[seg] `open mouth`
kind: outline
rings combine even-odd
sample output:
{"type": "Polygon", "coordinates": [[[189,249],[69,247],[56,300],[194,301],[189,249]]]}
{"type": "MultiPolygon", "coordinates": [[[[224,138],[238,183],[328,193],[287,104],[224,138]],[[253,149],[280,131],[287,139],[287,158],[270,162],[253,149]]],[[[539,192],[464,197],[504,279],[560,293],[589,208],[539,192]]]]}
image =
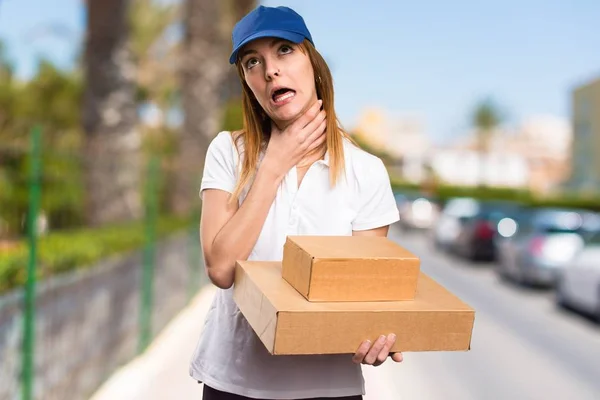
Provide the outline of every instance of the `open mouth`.
{"type": "Polygon", "coordinates": [[[295,96],[296,92],[294,90],[287,88],[281,88],[273,92],[272,96],[272,100],[276,103],[281,103],[295,96]]]}

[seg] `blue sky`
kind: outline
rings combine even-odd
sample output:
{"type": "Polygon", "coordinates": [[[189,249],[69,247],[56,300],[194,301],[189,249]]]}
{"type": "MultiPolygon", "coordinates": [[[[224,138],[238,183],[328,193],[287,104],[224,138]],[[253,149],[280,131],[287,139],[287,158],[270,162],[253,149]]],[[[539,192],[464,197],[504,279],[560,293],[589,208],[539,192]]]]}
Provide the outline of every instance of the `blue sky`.
{"type": "MultiPolygon", "coordinates": [[[[568,118],[570,114],[570,92],[575,86],[600,76],[600,0],[565,0],[443,1],[422,0],[418,1],[280,0],[262,0],[264,5],[288,5],[303,15],[319,50],[330,63],[335,81],[337,110],[344,125],[350,129],[364,107],[379,107],[392,114],[417,113],[424,118],[429,133],[436,139],[447,139],[463,133],[468,126],[469,113],[478,99],[490,94],[504,107],[512,124],[530,115],[551,114],[568,118]]],[[[83,0],[0,0],[0,37],[5,41],[21,76],[31,75],[38,55],[47,56],[62,66],[70,66],[82,39],[84,20],[83,0]],[[53,35],[49,35],[48,27],[62,27],[53,35]]]]}
{"type": "Polygon", "coordinates": [[[60,66],[65,67],[70,67],[77,56],[77,51],[82,42],[85,22],[84,0],[0,0],[0,38],[8,48],[9,57],[14,62],[20,76],[27,77],[34,73],[38,58],[42,56],[50,59],[60,66]]]}

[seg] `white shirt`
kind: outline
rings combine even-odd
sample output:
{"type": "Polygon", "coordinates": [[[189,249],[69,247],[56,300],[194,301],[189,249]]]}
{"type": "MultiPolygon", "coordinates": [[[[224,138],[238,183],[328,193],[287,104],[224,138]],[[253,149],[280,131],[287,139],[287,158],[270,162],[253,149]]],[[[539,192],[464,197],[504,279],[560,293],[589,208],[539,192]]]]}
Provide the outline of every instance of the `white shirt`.
{"type": "MultiPolygon", "coordinates": [[[[245,396],[269,399],[293,399],[319,397],[340,397],[364,394],[364,383],[361,366],[352,363],[352,355],[276,356],[270,355],[241,313],[233,300],[231,289],[218,289],[205,321],[204,329],[190,364],[190,376],[218,390],[245,396]]],[[[256,244],[248,260],[281,261],[286,235],[352,235],[352,230],[365,230],[387,225],[398,221],[399,215],[386,168],[380,159],[352,145],[348,140],[344,140],[345,171],[334,188],[330,188],[328,154],[310,167],[298,188],[296,168],[292,168],[281,183],[256,244]]],[[[233,192],[240,170],[239,158],[230,132],[223,131],[214,138],[208,149],[200,191],[211,188],[233,192]]],[[[247,193],[246,189],[240,198],[240,205],[247,193]]]]}

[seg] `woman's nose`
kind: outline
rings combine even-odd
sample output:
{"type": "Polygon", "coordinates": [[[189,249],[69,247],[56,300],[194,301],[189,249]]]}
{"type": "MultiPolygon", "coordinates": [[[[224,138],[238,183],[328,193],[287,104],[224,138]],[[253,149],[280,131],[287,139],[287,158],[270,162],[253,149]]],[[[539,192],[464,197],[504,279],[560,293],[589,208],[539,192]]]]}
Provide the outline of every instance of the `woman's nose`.
{"type": "Polygon", "coordinates": [[[279,77],[281,73],[279,68],[278,63],[270,61],[272,62],[266,62],[265,75],[265,79],[269,80],[273,79],[275,77],[279,77]]]}

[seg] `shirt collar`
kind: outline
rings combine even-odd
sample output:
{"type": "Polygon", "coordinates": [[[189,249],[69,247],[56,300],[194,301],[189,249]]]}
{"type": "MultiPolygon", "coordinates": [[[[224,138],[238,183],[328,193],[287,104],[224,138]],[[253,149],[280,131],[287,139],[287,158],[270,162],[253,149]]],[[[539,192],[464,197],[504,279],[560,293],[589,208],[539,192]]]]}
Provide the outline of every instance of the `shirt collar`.
{"type": "Polygon", "coordinates": [[[326,150],[326,153],[324,155],[323,160],[319,160],[318,162],[329,167],[329,150],[326,150]]]}

